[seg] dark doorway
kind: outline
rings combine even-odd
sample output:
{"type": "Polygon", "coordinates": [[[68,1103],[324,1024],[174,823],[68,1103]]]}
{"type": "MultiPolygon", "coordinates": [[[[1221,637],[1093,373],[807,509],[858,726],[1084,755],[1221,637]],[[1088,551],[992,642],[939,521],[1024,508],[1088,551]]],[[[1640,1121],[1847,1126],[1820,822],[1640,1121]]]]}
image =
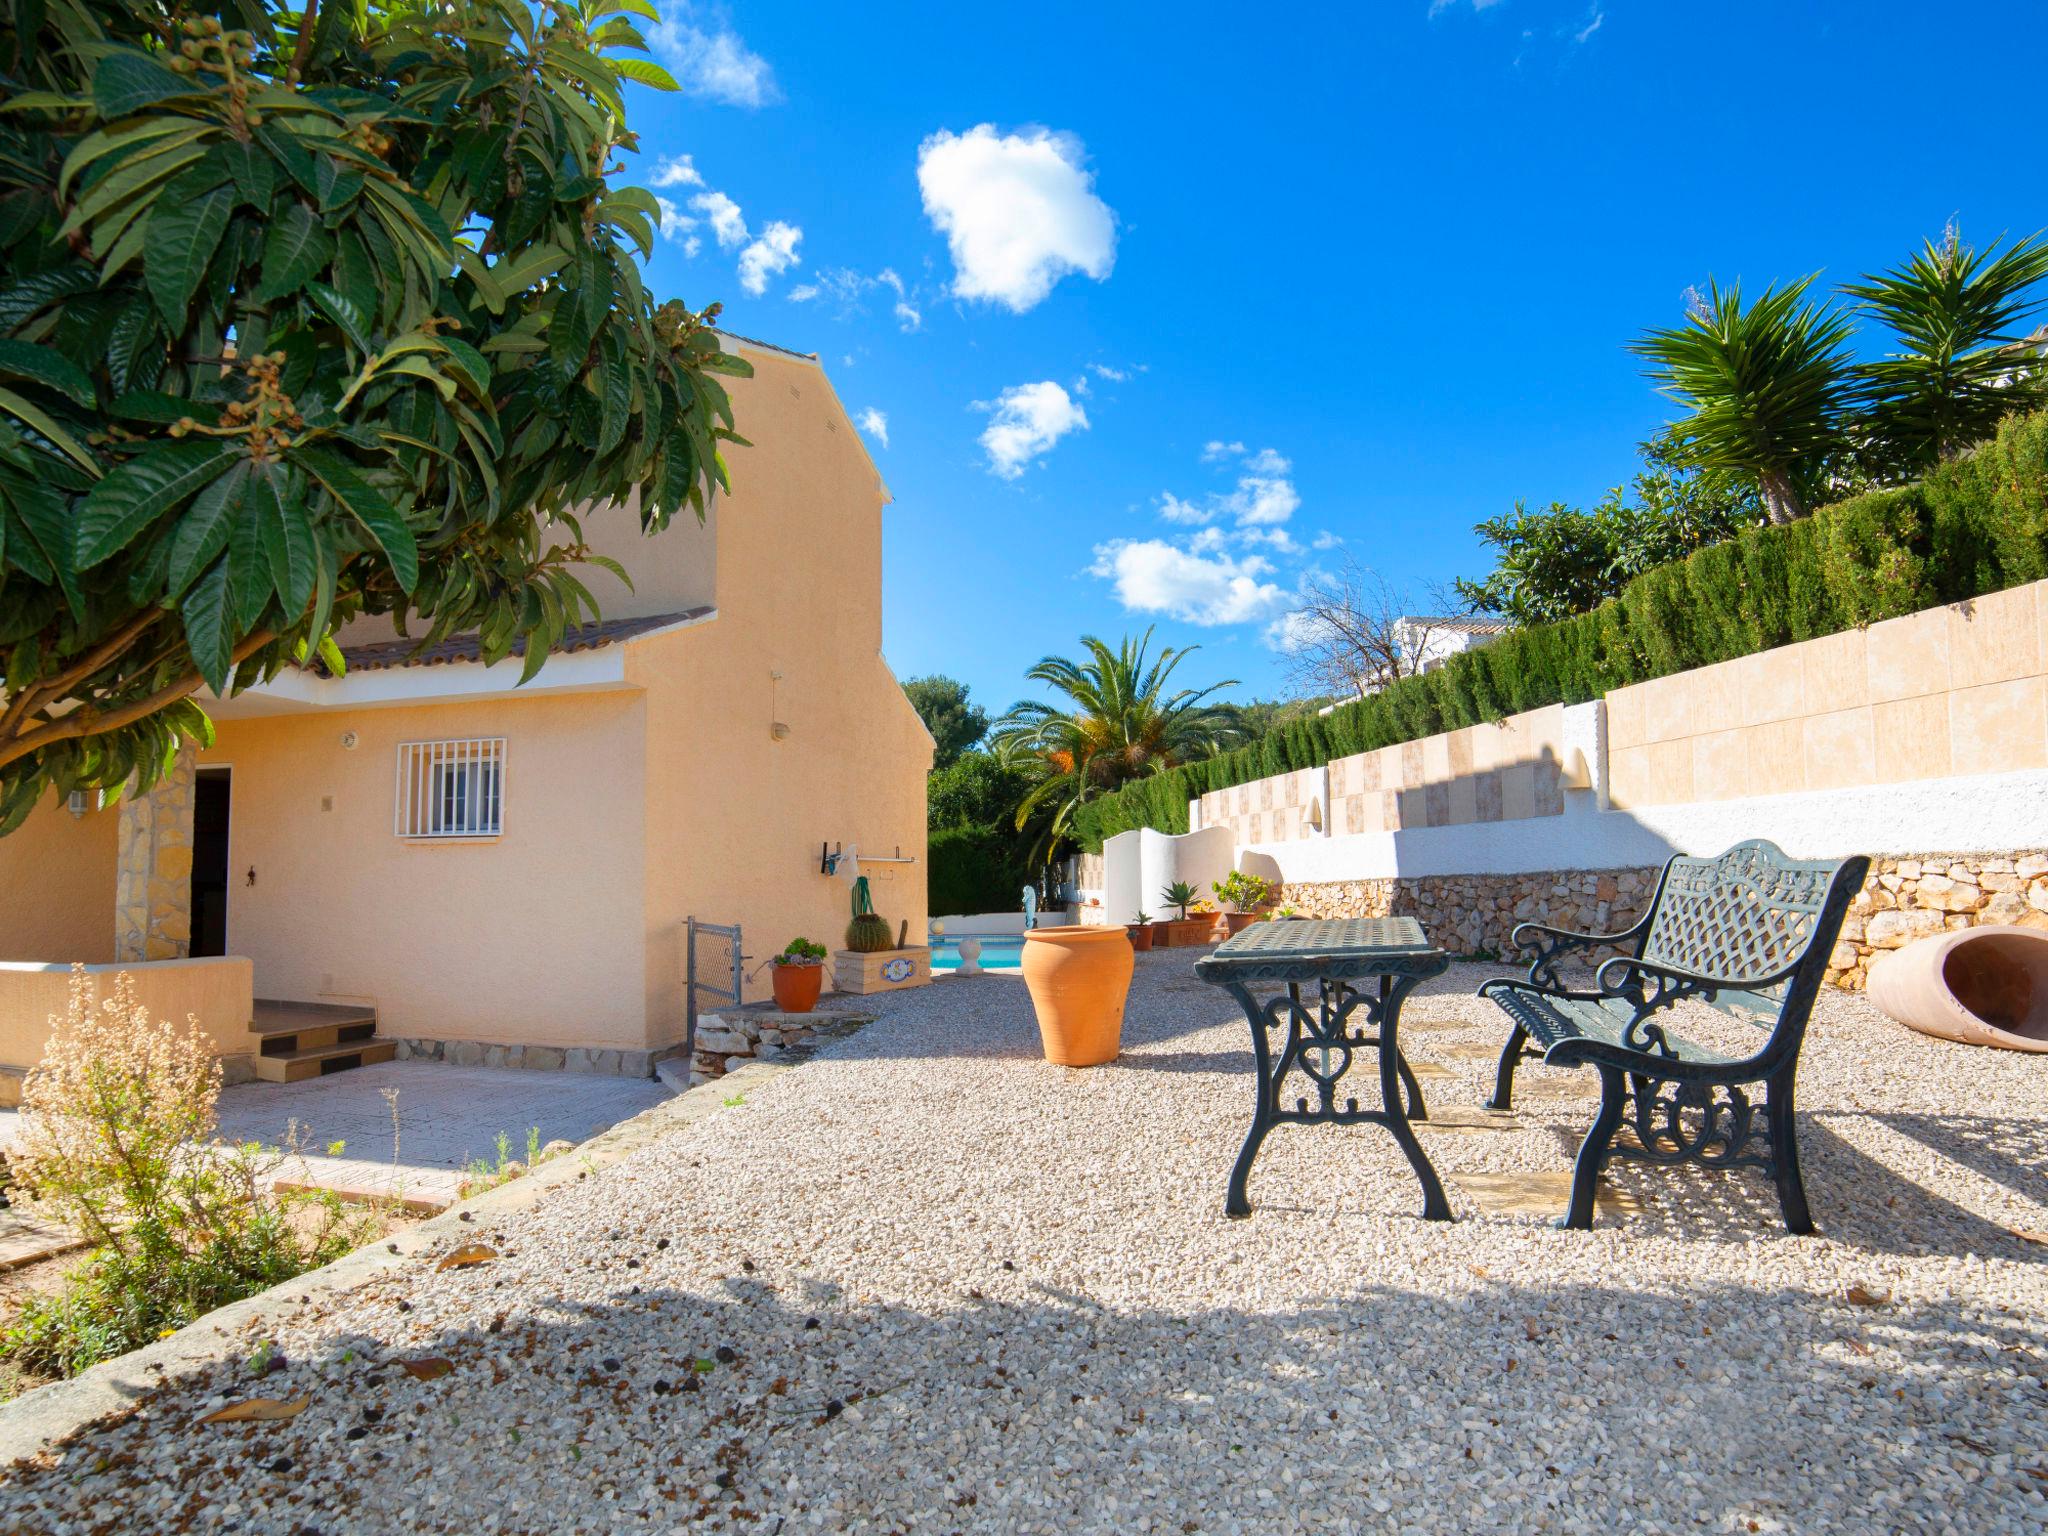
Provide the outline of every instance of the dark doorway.
{"type": "Polygon", "coordinates": [[[190,955],[198,957],[227,954],[230,798],[231,773],[226,769],[206,769],[197,772],[194,814],[194,841],[190,896],[191,916],[190,955]]]}

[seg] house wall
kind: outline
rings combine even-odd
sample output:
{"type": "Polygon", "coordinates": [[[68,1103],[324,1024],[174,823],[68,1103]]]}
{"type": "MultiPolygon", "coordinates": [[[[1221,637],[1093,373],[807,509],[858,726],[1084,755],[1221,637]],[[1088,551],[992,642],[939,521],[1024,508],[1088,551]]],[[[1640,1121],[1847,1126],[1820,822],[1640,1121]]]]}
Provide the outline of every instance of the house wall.
{"type": "Polygon", "coordinates": [[[99,808],[96,795],[88,798],[93,807],[81,818],[72,818],[62,797],[47,795],[18,829],[0,841],[0,961],[103,962],[114,959],[116,870],[119,811],[115,807],[99,808]]]}
{"type": "Polygon", "coordinates": [[[257,988],[263,997],[371,1003],[385,1036],[645,1050],[646,1019],[640,985],[645,802],[643,778],[645,699],[623,691],[225,721],[199,767],[232,767],[228,948],[255,961],[257,988]],[[497,735],[506,737],[503,836],[479,841],[416,842],[394,836],[397,750],[400,742],[497,735]]]}
{"type": "MultiPolygon", "coordinates": [[[[130,975],[137,1000],[156,1018],[182,1028],[189,1018],[197,1023],[217,1056],[248,1058],[257,1048],[252,1032],[252,966],[243,958],[208,958],[89,966],[88,977],[96,1003],[111,995],[115,974],[130,975]]],[[[0,1108],[18,1103],[23,1073],[42,1059],[54,1020],[66,1014],[71,978],[69,965],[0,961],[0,1108]]]]}
{"type": "MultiPolygon", "coordinates": [[[[714,621],[630,646],[628,680],[647,689],[644,989],[651,1036],[657,1045],[680,1041],[685,1027],[683,925],[685,918],[742,925],[750,971],[794,935],[838,947],[850,914],[848,885],[819,873],[821,843],[856,845],[866,855],[903,853],[915,863],[863,864],[878,911],[921,945],[927,929],[925,784],[932,742],[881,655],[883,485],[822,371],[804,360],[744,348],[757,376],[729,382],[743,433],[760,446],[728,451],[733,495],[721,499],[714,621]]],[[[769,995],[765,973],[747,983],[750,1000],[769,995]]]]}

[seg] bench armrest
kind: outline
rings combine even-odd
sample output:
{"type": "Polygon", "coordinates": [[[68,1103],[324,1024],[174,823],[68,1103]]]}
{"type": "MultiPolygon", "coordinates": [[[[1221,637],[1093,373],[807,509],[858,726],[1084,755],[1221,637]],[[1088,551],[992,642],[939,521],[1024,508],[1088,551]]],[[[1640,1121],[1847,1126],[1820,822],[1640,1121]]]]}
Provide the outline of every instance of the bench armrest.
{"type": "Polygon", "coordinates": [[[1757,991],[1787,981],[1798,969],[1798,963],[1772,974],[1752,977],[1713,976],[1626,955],[1612,957],[1597,968],[1594,977],[1602,995],[1630,1003],[1634,1015],[1624,1031],[1623,1045],[1665,1056],[1677,1055],[1661,1026],[1652,1021],[1652,1016],[1689,997],[1711,999],[1721,991],[1757,991]]]}
{"type": "Polygon", "coordinates": [[[1567,990],[1556,970],[1557,959],[1571,951],[1632,943],[1648,931],[1648,916],[1630,928],[1613,934],[1584,933],[1526,921],[1512,929],[1510,944],[1518,949],[1534,950],[1526,977],[1531,985],[1559,994],[1567,990]]]}

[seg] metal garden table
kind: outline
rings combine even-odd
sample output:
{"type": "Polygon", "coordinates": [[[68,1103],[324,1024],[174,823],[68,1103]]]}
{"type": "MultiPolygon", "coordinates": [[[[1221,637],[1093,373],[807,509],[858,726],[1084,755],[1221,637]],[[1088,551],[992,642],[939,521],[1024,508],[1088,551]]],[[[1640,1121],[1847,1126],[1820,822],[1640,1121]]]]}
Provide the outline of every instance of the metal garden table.
{"type": "Polygon", "coordinates": [[[1420,924],[1411,918],[1260,922],[1249,926],[1195,963],[1196,976],[1225,989],[1239,1002],[1251,1027],[1257,1074],[1254,1120],[1229,1178],[1225,1210],[1232,1218],[1250,1215],[1246,1184],[1260,1146],[1270,1129],[1282,1123],[1382,1124],[1394,1135],[1423,1188],[1425,1219],[1449,1220],[1452,1215],[1438,1178],[1409,1122],[1428,1118],[1419,1086],[1399,1050],[1398,1029],[1402,1003],[1418,984],[1445,971],[1449,957],[1430,945],[1420,924]],[[1354,1096],[1338,1102],[1337,1089],[1361,1048],[1378,1051],[1381,1107],[1362,1109],[1354,1096]],[[1291,1069],[1299,1069],[1315,1092],[1315,1102],[1300,1096],[1291,1110],[1281,1103],[1282,1084],[1291,1069]],[[1285,992],[1262,1001],[1251,989],[1259,983],[1284,982],[1285,992]],[[1365,1027],[1352,1029],[1351,1017],[1362,1009],[1365,1027]],[[1304,986],[1315,987],[1315,996],[1304,1002],[1304,986]]]}

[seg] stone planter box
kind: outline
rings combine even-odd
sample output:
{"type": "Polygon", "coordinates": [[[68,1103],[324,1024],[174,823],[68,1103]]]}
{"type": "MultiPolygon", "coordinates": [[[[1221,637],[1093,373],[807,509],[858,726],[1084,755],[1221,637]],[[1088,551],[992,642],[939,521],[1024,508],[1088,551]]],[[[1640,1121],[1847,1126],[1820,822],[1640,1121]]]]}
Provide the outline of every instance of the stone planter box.
{"type": "Polygon", "coordinates": [[[833,982],[836,991],[863,995],[927,985],[931,980],[929,947],[906,947],[865,953],[843,950],[833,952],[833,982]]]}

